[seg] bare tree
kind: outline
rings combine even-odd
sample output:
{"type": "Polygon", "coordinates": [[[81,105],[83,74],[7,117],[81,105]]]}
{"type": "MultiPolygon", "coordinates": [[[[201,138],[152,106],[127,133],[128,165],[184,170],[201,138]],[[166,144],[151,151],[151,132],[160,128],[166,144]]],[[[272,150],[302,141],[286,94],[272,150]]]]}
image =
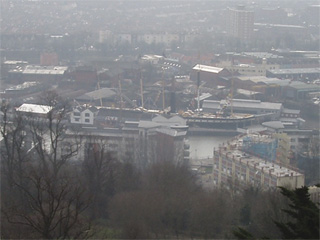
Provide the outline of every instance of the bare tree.
{"type": "Polygon", "coordinates": [[[116,176],[118,173],[118,162],[111,152],[107,150],[107,143],[102,139],[98,139],[93,136],[89,136],[85,144],[84,151],[85,151],[83,165],[83,169],[84,177],[89,193],[92,197],[92,203],[91,210],[92,218],[107,217],[107,207],[108,199],[114,195],[115,190],[115,186],[116,176]]]}
{"type": "Polygon", "coordinates": [[[33,142],[34,145],[40,160],[45,168],[51,167],[56,177],[62,166],[70,159],[77,154],[80,144],[80,140],[74,137],[72,141],[65,142],[66,138],[67,124],[67,117],[70,110],[69,102],[61,98],[56,92],[48,91],[41,96],[41,102],[52,109],[50,110],[44,119],[32,119],[29,121],[33,142]],[[61,150],[64,148],[63,153],[61,150]]]}
{"type": "Polygon", "coordinates": [[[25,122],[20,114],[12,114],[13,108],[8,104],[2,104],[1,109],[2,115],[0,131],[0,136],[2,139],[0,147],[1,157],[1,173],[6,176],[6,180],[11,186],[15,176],[19,176],[22,169],[22,164],[27,161],[26,142],[26,129],[25,122]]]}
{"type": "MultiPolygon", "coordinates": [[[[45,101],[51,110],[46,116],[36,116],[32,114],[20,114],[13,111],[9,118],[9,107],[4,105],[2,109],[3,115],[1,133],[3,139],[1,147],[2,179],[6,179],[6,182],[1,182],[1,220],[7,224],[22,226],[28,231],[33,231],[37,233],[34,237],[49,238],[70,238],[85,237],[84,231],[88,229],[89,225],[83,213],[90,203],[86,190],[80,180],[80,170],[75,163],[68,161],[78,152],[79,142],[75,137],[68,145],[66,140],[67,123],[66,119],[69,110],[68,103],[64,101],[55,93],[47,92],[44,96],[45,101]]],[[[10,232],[9,237],[15,238],[15,232],[10,232]]],[[[32,237],[25,232],[24,238],[32,237]]]]}
{"type": "Polygon", "coordinates": [[[62,181],[57,181],[53,172],[45,171],[38,167],[32,165],[28,170],[23,177],[25,184],[14,183],[17,190],[24,194],[26,203],[25,207],[21,207],[21,202],[16,200],[11,196],[9,204],[7,201],[3,207],[2,212],[8,223],[22,225],[38,233],[36,236],[47,239],[56,238],[64,239],[69,238],[82,238],[86,236],[87,231],[91,227],[82,214],[88,206],[89,202],[84,189],[76,176],[70,171],[65,171],[60,177],[62,181]]]}

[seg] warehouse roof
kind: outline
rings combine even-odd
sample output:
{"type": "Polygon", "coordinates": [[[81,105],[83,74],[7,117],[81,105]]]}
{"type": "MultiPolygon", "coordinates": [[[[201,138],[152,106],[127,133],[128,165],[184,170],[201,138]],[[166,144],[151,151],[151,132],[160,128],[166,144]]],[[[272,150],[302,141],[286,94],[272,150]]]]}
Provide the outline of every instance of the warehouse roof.
{"type": "Polygon", "coordinates": [[[101,88],[101,89],[86,93],[81,96],[80,96],[76,99],[81,100],[93,100],[93,101],[101,99],[110,98],[117,94],[116,93],[115,91],[109,88],[101,88]]]}
{"type": "Polygon", "coordinates": [[[223,68],[216,67],[205,65],[198,64],[194,66],[193,69],[194,70],[196,70],[204,72],[216,73],[220,73],[223,69],[223,68]]]}
{"type": "Polygon", "coordinates": [[[263,83],[269,85],[275,84],[278,85],[288,85],[291,80],[287,79],[269,78],[268,78],[264,76],[237,76],[237,79],[244,81],[251,81],[255,83],[263,83]]]}
{"type": "Polygon", "coordinates": [[[43,66],[33,65],[29,65],[21,72],[24,74],[31,74],[48,75],[62,75],[67,71],[68,67],[64,66],[43,66]]]}
{"type": "Polygon", "coordinates": [[[320,68],[293,68],[291,69],[282,69],[268,70],[270,73],[275,74],[312,74],[316,73],[320,74],[320,68]]]}

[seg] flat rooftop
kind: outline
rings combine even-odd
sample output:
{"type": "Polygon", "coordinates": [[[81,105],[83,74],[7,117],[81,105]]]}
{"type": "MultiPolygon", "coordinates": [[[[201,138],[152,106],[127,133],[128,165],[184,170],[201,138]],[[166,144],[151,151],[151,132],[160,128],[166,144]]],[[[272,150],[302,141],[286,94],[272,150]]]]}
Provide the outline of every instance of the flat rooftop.
{"type": "Polygon", "coordinates": [[[221,72],[223,69],[223,68],[216,67],[205,65],[198,64],[194,66],[193,69],[194,70],[200,71],[204,72],[217,73],[221,72]]]}

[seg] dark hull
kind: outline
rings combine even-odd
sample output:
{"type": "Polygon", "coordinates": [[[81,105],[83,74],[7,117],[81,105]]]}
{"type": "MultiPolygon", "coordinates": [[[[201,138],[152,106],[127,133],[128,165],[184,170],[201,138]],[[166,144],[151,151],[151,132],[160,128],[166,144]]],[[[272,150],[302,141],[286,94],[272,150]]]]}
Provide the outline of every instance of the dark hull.
{"type": "Polygon", "coordinates": [[[199,127],[199,128],[220,129],[232,129],[236,130],[237,128],[241,128],[243,127],[252,125],[255,121],[256,120],[254,116],[249,116],[251,117],[230,118],[215,118],[195,117],[185,117],[183,118],[187,120],[187,125],[190,127],[195,128],[199,127]]]}

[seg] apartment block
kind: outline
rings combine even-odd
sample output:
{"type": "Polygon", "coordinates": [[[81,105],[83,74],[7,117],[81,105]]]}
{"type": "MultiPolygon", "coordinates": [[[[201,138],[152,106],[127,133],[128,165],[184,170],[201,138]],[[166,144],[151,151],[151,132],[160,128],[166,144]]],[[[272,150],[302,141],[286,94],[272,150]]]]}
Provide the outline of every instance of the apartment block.
{"type": "Polygon", "coordinates": [[[254,19],[254,12],[246,9],[244,6],[238,6],[235,8],[228,8],[226,12],[226,29],[228,34],[233,37],[245,40],[249,40],[253,37],[254,19]]]}
{"type": "Polygon", "coordinates": [[[239,189],[249,185],[260,187],[264,189],[274,188],[280,186],[284,186],[290,188],[296,188],[304,186],[305,179],[304,175],[296,170],[290,169],[279,164],[274,163],[242,151],[243,142],[243,138],[235,138],[234,140],[219,147],[219,149],[214,151],[213,164],[213,174],[212,178],[216,186],[229,188],[233,187],[239,189]]]}

